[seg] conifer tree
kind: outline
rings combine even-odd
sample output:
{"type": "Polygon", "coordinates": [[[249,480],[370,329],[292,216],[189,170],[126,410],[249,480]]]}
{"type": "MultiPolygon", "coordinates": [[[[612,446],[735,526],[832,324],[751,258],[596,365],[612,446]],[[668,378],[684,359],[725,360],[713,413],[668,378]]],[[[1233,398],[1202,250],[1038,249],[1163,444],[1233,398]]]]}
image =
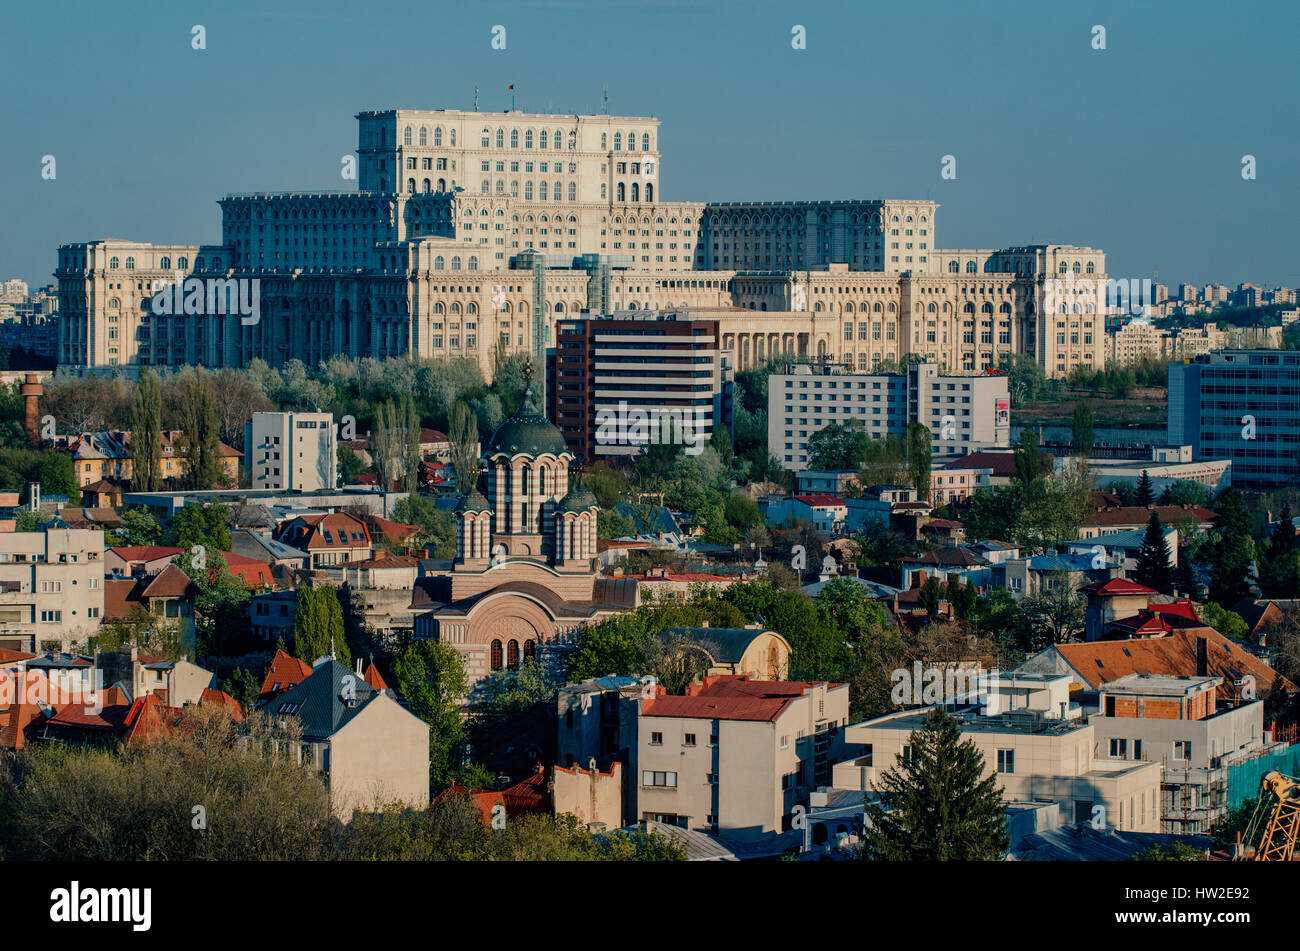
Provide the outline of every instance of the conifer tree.
{"type": "Polygon", "coordinates": [[[1155,500],[1155,495],[1152,481],[1147,470],[1144,470],[1138,482],[1135,495],[1135,505],[1142,507],[1148,507],[1154,504],[1155,500]]]}
{"type": "Polygon", "coordinates": [[[910,735],[907,757],[881,775],[876,791],[880,800],[866,803],[867,828],[861,849],[863,859],[894,861],[926,861],[1001,860],[1009,846],[1004,804],[994,775],[984,776],[985,766],[981,752],[971,740],[963,740],[957,721],[938,708],[930,712],[921,728],[910,735]]]}
{"type": "Polygon", "coordinates": [[[1163,594],[1169,594],[1173,587],[1172,570],[1170,565],[1171,555],[1165,536],[1165,531],[1157,513],[1153,510],[1150,515],[1146,531],[1139,554],[1135,580],[1163,594]]]}

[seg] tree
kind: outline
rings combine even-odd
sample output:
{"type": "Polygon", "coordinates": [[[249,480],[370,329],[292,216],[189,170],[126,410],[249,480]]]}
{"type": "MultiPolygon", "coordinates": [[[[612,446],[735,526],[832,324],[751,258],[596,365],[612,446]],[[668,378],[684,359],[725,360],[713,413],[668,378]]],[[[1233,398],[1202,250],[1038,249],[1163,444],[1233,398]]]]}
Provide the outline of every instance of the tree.
{"type": "Polygon", "coordinates": [[[1022,612],[1031,625],[1032,637],[1029,651],[1036,651],[1053,644],[1057,644],[1072,640],[1084,627],[1084,600],[1078,593],[1080,573],[1069,571],[1049,572],[1044,578],[1039,592],[1022,600],[1020,604],[1022,612]]]}
{"type": "Polygon", "coordinates": [[[449,415],[449,441],[451,448],[451,464],[455,473],[457,490],[463,494],[470,492],[478,480],[479,454],[479,434],[474,417],[468,406],[461,401],[453,406],[449,415]]]}
{"type": "Polygon", "coordinates": [[[1167,845],[1154,844],[1137,852],[1131,857],[1132,861],[1148,862],[1153,861],[1173,861],[1177,862],[1194,861],[1209,861],[1205,851],[1182,842],[1174,842],[1167,845]]]}
{"type": "Polygon", "coordinates": [[[155,516],[144,506],[133,506],[123,510],[120,517],[123,526],[114,534],[120,540],[119,544],[128,546],[157,544],[162,532],[155,516]]]}
{"type": "Polygon", "coordinates": [[[916,490],[918,498],[928,501],[931,493],[931,466],[932,462],[931,431],[921,423],[909,423],[906,433],[908,471],[911,483],[916,490]]]}
{"type": "Polygon", "coordinates": [[[435,558],[445,559],[454,557],[456,550],[456,524],[454,516],[438,507],[432,499],[426,496],[411,494],[394,505],[393,516],[398,522],[418,526],[417,542],[433,549],[435,558]]]}
{"type": "Polygon", "coordinates": [[[255,705],[260,694],[261,682],[255,675],[241,667],[236,667],[229,677],[222,683],[221,689],[247,709],[252,709],[255,705]]]}
{"type": "Polygon", "coordinates": [[[162,450],[161,427],[161,393],[157,380],[147,368],[142,368],[137,384],[136,404],[131,416],[130,426],[131,434],[129,448],[132,469],[131,486],[138,491],[152,492],[161,489],[161,468],[162,450]]]}
{"type": "Polygon", "coordinates": [[[1010,843],[1005,820],[1005,806],[993,775],[984,777],[985,761],[972,740],[964,740],[957,722],[938,708],[927,716],[920,729],[911,733],[908,745],[909,756],[898,755],[897,764],[882,774],[876,788],[879,800],[866,802],[867,827],[860,852],[865,859],[893,861],[990,861],[1003,859],[1010,843]]]}
{"type": "Polygon", "coordinates": [[[1144,469],[1136,487],[1135,498],[1134,504],[1140,507],[1148,507],[1154,504],[1155,500],[1155,495],[1152,481],[1147,470],[1144,469]]]}
{"type": "Polygon", "coordinates": [[[460,777],[465,764],[465,729],[459,705],[469,691],[462,657],[454,647],[435,640],[420,640],[412,643],[398,656],[393,667],[397,689],[406,698],[413,713],[430,725],[430,779],[434,789],[445,789],[460,777]]]}
{"type": "Polygon", "coordinates": [[[1249,633],[1249,627],[1245,620],[1238,614],[1211,601],[1201,606],[1197,613],[1201,620],[1224,636],[1234,640],[1241,640],[1249,633]]]}
{"type": "Polygon", "coordinates": [[[842,423],[830,423],[810,436],[807,444],[809,467],[815,470],[840,471],[858,469],[867,451],[866,447],[871,440],[861,419],[852,418],[842,423]]]}
{"type": "Polygon", "coordinates": [[[192,503],[185,506],[173,516],[163,536],[167,543],[189,550],[197,546],[205,549],[208,553],[229,551],[232,543],[229,527],[230,508],[222,503],[192,503]]]}
{"type": "Polygon", "coordinates": [[[517,668],[504,668],[491,674],[481,682],[481,698],[475,705],[476,711],[512,716],[525,712],[540,702],[553,700],[562,680],[555,677],[532,657],[522,659],[517,668]]]}
{"type": "Polygon", "coordinates": [[[1171,555],[1163,526],[1157,512],[1152,509],[1139,554],[1135,577],[1136,581],[1163,594],[1171,594],[1173,586],[1172,571],[1170,564],[1171,555]]]}
{"type": "Polygon", "coordinates": [[[1036,432],[1030,427],[1023,427],[1014,452],[1015,480],[1024,491],[1028,491],[1035,482],[1043,476],[1044,464],[1040,451],[1036,432]]]}
{"type": "Polygon", "coordinates": [[[937,578],[931,575],[920,588],[919,603],[926,611],[927,618],[932,621],[937,616],[943,595],[943,590],[937,578]]]}
{"type": "Polygon", "coordinates": [[[345,638],[341,606],[335,588],[326,586],[318,588],[302,588],[298,591],[295,622],[294,655],[310,664],[319,657],[332,655],[340,664],[351,667],[351,655],[345,638]]]}
{"type": "Polygon", "coordinates": [[[1218,494],[1215,507],[1214,536],[1206,548],[1206,561],[1210,566],[1210,598],[1226,607],[1236,603],[1250,592],[1251,566],[1255,556],[1254,543],[1250,529],[1250,519],[1240,492],[1228,486],[1218,494]]]}
{"type": "Polygon", "coordinates": [[[191,488],[208,489],[224,480],[221,462],[219,433],[220,423],[215,397],[210,380],[206,374],[194,375],[186,382],[181,401],[181,451],[186,480],[191,488]]]}
{"type": "Polygon", "coordinates": [[[1094,415],[1091,405],[1083,400],[1076,403],[1073,416],[1072,439],[1072,451],[1077,455],[1086,456],[1090,454],[1094,444],[1094,415]]]}
{"type": "Polygon", "coordinates": [[[1173,586],[1176,593],[1183,597],[1198,602],[1203,599],[1203,592],[1189,546],[1183,555],[1181,554],[1173,575],[1173,586]]]}
{"type": "Polygon", "coordinates": [[[48,453],[40,464],[37,480],[41,486],[43,495],[65,495],[74,506],[80,499],[80,489],[76,478],[74,464],[71,455],[63,453],[48,453]]]}

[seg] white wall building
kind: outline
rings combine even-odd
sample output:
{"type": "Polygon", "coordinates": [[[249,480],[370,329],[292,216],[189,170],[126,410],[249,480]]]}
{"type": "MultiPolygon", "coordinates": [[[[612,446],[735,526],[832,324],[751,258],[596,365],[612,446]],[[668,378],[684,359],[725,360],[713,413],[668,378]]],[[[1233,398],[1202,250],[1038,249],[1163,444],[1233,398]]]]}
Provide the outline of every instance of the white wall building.
{"type": "Polygon", "coordinates": [[[288,491],[314,491],[337,487],[337,438],[332,413],[255,413],[245,427],[245,456],[253,489],[288,491]]]}

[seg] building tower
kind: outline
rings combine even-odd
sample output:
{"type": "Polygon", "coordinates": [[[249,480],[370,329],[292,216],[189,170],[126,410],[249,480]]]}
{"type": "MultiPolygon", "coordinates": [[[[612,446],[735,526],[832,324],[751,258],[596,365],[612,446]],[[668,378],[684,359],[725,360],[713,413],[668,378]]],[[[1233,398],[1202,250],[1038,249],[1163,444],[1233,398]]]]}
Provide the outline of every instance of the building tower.
{"type": "Polygon", "coordinates": [[[43,392],[43,388],[36,374],[28,373],[20,389],[20,393],[24,401],[24,429],[29,446],[35,447],[40,445],[41,441],[40,435],[38,402],[43,392]]]}

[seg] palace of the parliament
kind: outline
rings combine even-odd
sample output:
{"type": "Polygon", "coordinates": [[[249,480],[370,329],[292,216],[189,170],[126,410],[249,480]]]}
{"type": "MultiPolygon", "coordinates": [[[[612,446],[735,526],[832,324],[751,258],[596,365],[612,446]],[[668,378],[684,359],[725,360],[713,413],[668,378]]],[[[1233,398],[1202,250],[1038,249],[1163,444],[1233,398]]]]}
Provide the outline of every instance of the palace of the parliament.
{"type": "Polygon", "coordinates": [[[409,355],[476,358],[489,377],[496,352],[544,354],[559,318],[624,311],[676,311],[719,321],[723,347],[738,370],[786,353],[820,357],[866,370],[882,360],[923,354],[956,374],[996,367],[1005,353],[1032,353],[1051,375],[1105,363],[1102,317],[1079,305],[1043,314],[1046,279],[1105,279],[1105,254],[1086,246],[1040,245],[987,250],[942,250],[937,247],[937,203],[918,199],[720,203],[673,201],[660,193],[659,120],[617,116],[389,110],[359,113],[355,191],[231,194],[220,200],[223,241],[213,245],[163,245],[111,239],[67,244],[59,247],[60,364],[78,368],[199,365],[239,367],[258,357],[275,366],[296,358],[313,365],[338,353],[355,358],[409,355]],[[150,299],[179,275],[210,281],[258,281],[261,311],[254,321],[235,313],[157,314],[150,299]]]}

